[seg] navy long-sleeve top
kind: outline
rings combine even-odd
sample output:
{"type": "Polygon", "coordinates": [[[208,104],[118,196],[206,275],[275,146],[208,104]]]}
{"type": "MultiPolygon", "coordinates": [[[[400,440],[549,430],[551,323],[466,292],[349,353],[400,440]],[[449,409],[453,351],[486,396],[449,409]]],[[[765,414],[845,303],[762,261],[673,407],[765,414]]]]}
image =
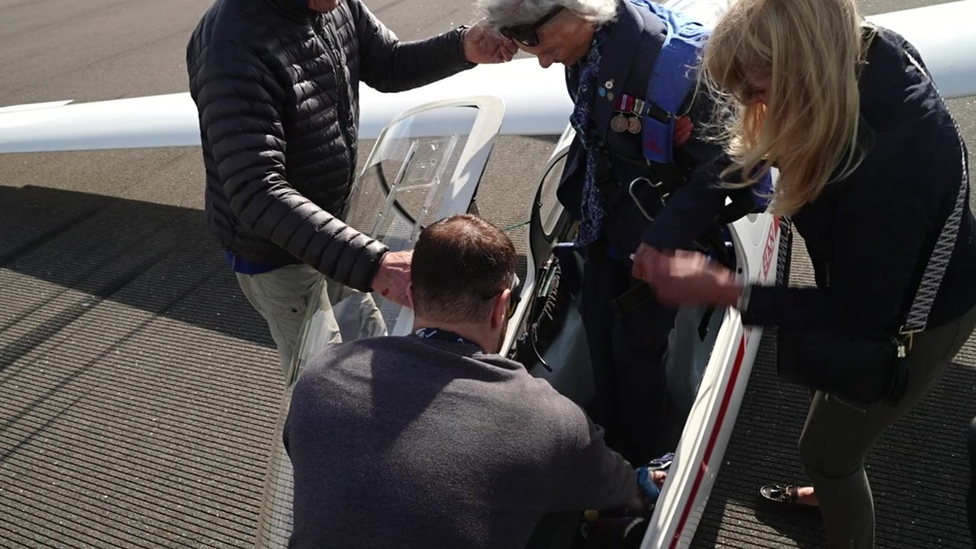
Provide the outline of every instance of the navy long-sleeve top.
{"type": "Polygon", "coordinates": [[[795,226],[804,239],[816,273],[817,288],[753,287],[743,318],[746,324],[825,328],[832,327],[864,333],[893,333],[903,324],[936,240],[956,202],[960,185],[966,185],[966,205],[954,250],[929,317],[929,328],[953,321],[976,304],[976,223],[969,205],[967,154],[956,125],[931,80],[916,49],[901,36],[887,29],[879,29],[859,78],[862,124],[866,124],[868,149],[864,160],[850,176],[828,185],[824,193],[793,216],[795,226]]]}

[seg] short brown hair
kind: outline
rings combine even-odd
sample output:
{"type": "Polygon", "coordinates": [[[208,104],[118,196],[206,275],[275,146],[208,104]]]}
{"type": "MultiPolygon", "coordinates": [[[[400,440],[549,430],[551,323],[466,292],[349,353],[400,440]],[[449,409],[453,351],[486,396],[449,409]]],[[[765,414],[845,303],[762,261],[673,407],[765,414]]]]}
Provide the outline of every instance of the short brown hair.
{"type": "Polygon", "coordinates": [[[424,318],[445,322],[479,322],[487,319],[491,310],[491,299],[510,286],[514,277],[516,262],[516,252],[513,244],[504,232],[490,223],[474,215],[460,214],[433,223],[421,233],[414,251],[411,267],[411,280],[415,312],[424,318]]]}

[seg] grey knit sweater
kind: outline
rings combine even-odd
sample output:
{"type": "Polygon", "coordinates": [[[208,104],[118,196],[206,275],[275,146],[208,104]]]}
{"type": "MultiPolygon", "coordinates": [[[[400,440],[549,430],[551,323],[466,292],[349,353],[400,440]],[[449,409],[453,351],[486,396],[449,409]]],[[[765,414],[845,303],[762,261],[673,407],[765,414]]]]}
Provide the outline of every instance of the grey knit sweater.
{"type": "Polygon", "coordinates": [[[495,355],[485,355],[476,346],[405,336],[367,339],[328,347],[311,362],[296,384],[283,436],[295,470],[293,548],[353,547],[441,548],[523,548],[540,517],[551,512],[606,508],[622,505],[635,493],[636,479],[631,465],[604,445],[602,428],[593,424],[580,408],[514,362],[495,355]]]}

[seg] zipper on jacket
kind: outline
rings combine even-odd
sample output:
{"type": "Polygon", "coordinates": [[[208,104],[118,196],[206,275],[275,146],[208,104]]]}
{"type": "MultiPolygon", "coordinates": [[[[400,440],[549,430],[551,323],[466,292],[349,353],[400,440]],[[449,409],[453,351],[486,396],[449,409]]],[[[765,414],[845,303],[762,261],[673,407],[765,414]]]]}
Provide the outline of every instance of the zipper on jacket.
{"type": "Polygon", "coordinates": [[[352,123],[349,104],[351,100],[349,87],[343,66],[340,64],[342,57],[338,47],[338,39],[331,25],[327,27],[323,21],[326,16],[316,17],[315,24],[316,28],[325,41],[327,53],[331,61],[336,80],[339,120],[340,130],[345,141],[346,149],[350,162],[350,173],[355,173],[355,166],[352,160],[352,152],[353,138],[350,133],[352,123]]]}

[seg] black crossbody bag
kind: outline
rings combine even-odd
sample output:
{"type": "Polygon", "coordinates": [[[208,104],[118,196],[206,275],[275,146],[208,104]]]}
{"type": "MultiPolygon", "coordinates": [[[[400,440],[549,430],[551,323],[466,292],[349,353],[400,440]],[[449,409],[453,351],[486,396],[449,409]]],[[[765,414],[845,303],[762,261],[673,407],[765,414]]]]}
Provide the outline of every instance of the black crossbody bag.
{"type": "Polygon", "coordinates": [[[780,327],[777,336],[777,366],[779,375],[790,382],[827,393],[848,402],[865,405],[884,402],[895,405],[903,397],[908,381],[909,357],[913,335],[924,330],[928,321],[929,314],[954,249],[966,200],[967,180],[966,158],[963,158],[963,177],[954,210],[947,219],[934,247],[904,323],[896,335],[871,338],[835,330],[801,329],[780,327]]]}

